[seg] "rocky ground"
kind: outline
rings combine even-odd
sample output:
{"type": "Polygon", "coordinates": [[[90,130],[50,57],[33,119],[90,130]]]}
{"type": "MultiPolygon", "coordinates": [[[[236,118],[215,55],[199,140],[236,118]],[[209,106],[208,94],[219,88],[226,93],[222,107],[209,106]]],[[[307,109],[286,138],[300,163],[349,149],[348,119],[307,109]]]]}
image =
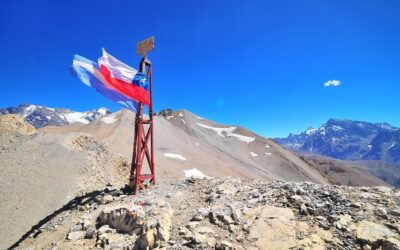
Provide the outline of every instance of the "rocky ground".
{"type": "Polygon", "coordinates": [[[360,187],[334,186],[304,182],[273,182],[227,178],[194,179],[190,178],[152,186],[137,195],[127,195],[121,190],[111,186],[100,192],[93,192],[77,198],[39,223],[34,229],[23,237],[14,247],[21,249],[92,249],[96,248],[115,249],[151,249],[155,248],[172,249],[336,249],[400,249],[400,190],[386,187],[360,187]]]}

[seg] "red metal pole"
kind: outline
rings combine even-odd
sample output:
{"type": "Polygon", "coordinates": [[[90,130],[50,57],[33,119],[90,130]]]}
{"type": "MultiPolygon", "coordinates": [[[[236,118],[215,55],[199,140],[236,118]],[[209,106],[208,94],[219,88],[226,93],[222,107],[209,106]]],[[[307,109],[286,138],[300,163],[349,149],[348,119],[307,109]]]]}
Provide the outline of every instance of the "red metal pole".
{"type": "Polygon", "coordinates": [[[150,127],[149,127],[151,134],[151,143],[150,141],[151,147],[151,160],[150,165],[152,175],[153,173],[152,183],[155,184],[156,182],[155,178],[154,153],[154,133],[153,127],[154,129],[153,116],[153,104],[152,100],[153,94],[152,72],[152,66],[151,63],[149,68],[150,86],[150,100],[151,100],[149,113],[150,117],[150,127]]]}
{"type": "Polygon", "coordinates": [[[135,194],[139,192],[139,190],[144,188],[143,181],[149,179],[150,183],[154,184],[156,183],[155,178],[154,150],[153,115],[152,102],[152,69],[150,61],[148,61],[146,57],[143,57],[140,66],[140,71],[143,73],[148,66],[147,75],[149,77],[150,85],[150,96],[149,117],[148,121],[143,119],[143,110],[144,106],[141,102],[137,111],[135,123],[135,132],[132,161],[131,171],[130,186],[134,189],[135,194]],[[150,174],[142,174],[143,161],[145,157],[147,161],[150,169],[150,174]],[[147,133],[144,127],[144,123],[149,125],[147,133]],[[148,144],[150,144],[150,153],[149,151],[148,144]]]}

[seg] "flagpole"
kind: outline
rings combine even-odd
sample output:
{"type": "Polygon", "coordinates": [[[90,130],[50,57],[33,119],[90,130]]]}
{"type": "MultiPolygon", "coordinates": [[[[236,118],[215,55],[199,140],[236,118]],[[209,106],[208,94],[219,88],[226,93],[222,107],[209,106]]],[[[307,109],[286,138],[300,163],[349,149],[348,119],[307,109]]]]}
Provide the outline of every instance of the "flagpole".
{"type": "Polygon", "coordinates": [[[149,37],[151,38],[139,42],[137,46],[137,54],[142,55],[141,61],[139,65],[139,70],[141,73],[146,74],[149,80],[150,103],[148,108],[149,114],[149,120],[143,118],[144,108],[144,104],[140,102],[135,119],[135,130],[131,170],[129,185],[133,190],[136,195],[140,190],[145,188],[144,181],[147,180],[152,184],[156,184],[155,175],[154,150],[154,137],[153,114],[153,103],[152,99],[153,95],[152,66],[151,62],[147,57],[147,52],[154,48],[154,37],[149,37]],[[146,159],[150,170],[150,174],[142,174],[143,161],[145,157],[146,159]],[[144,125],[148,125],[147,132],[144,125]],[[150,149],[149,151],[148,145],[150,143],[150,149]]]}

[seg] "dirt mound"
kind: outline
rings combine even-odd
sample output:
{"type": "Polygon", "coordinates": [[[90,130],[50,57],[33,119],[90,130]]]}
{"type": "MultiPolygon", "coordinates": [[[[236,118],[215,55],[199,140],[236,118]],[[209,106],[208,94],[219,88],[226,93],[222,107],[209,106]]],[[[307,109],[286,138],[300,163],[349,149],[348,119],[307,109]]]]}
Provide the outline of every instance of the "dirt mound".
{"type": "Polygon", "coordinates": [[[9,115],[6,115],[0,116],[0,130],[10,130],[18,132],[22,134],[29,134],[27,135],[33,134],[37,132],[35,128],[30,124],[28,123],[19,115],[7,114],[9,115]]]}

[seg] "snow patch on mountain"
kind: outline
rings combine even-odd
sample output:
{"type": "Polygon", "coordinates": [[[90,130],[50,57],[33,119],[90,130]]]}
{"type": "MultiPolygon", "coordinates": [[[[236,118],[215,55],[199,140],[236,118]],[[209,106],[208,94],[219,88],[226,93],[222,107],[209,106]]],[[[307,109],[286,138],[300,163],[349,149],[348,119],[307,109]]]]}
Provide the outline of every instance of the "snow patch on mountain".
{"type": "Polygon", "coordinates": [[[62,126],[77,123],[87,124],[94,120],[103,116],[111,113],[111,111],[106,108],[100,108],[96,110],[87,111],[83,112],[78,112],[72,111],[68,109],[58,108],[56,109],[38,105],[28,104],[22,104],[17,107],[12,107],[0,109],[0,115],[11,114],[17,114],[22,116],[25,120],[36,128],[39,128],[47,126],[62,126]]]}
{"type": "Polygon", "coordinates": [[[185,174],[185,177],[190,178],[190,177],[195,178],[206,178],[210,177],[206,175],[199,170],[195,168],[188,170],[183,170],[185,174]]]}
{"type": "Polygon", "coordinates": [[[253,157],[257,157],[259,155],[253,152],[250,152],[250,155],[253,157]]]}
{"type": "Polygon", "coordinates": [[[111,115],[103,117],[102,119],[101,117],[101,121],[102,121],[107,124],[113,124],[116,120],[116,114],[111,114],[111,115]]]}
{"type": "Polygon", "coordinates": [[[331,129],[338,131],[343,130],[343,128],[339,126],[334,125],[330,126],[333,128],[331,129]]]}
{"type": "Polygon", "coordinates": [[[250,137],[234,133],[232,132],[238,127],[234,127],[220,128],[210,126],[200,123],[196,123],[197,125],[207,129],[212,130],[218,134],[216,135],[218,135],[224,138],[229,137],[234,137],[241,141],[248,143],[252,142],[256,139],[254,137],[250,137]]]}
{"type": "Polygon", "coordinates": [[[73,112],[71,113],[63,114],[64,118],[70,123],[79,123],[88,124],[90,121],[86,119],[86,113],[78,112],[73,112]]]}
{"type": "Polygon", "coordinates": [[[310,135],[312,135],[316,133],[318,129],[314,128],[310,128],[312,127],[308,128],[305,132],[305,134],[310,135]]]}
{"type": "Polygon", "coordinates": [[[109,112],[111,111],[106,108],[100,108],[96,111],[100,114],[98,115],[105,115],[111,113],[109,112]]]}
{"type": "Polygon", "coordinates": [[[398,144],[398,142],[393,142],[391,146],[390,146],[385,150],[389,150],[398,144]]]}
{"type": "Polygon", "coordinates": [[[184,161],[187,159],[183,156],[179,154],[171,153],[164,153],[163,155],[166,157],[170,158],[177,159],[184,161]]]}
{"type": "Polygon", "coordinates": [[[23,111],[22,116],[24,118],[33,113],[37,108],[38,107],[34,105],[30,105],[23,111]]]}

